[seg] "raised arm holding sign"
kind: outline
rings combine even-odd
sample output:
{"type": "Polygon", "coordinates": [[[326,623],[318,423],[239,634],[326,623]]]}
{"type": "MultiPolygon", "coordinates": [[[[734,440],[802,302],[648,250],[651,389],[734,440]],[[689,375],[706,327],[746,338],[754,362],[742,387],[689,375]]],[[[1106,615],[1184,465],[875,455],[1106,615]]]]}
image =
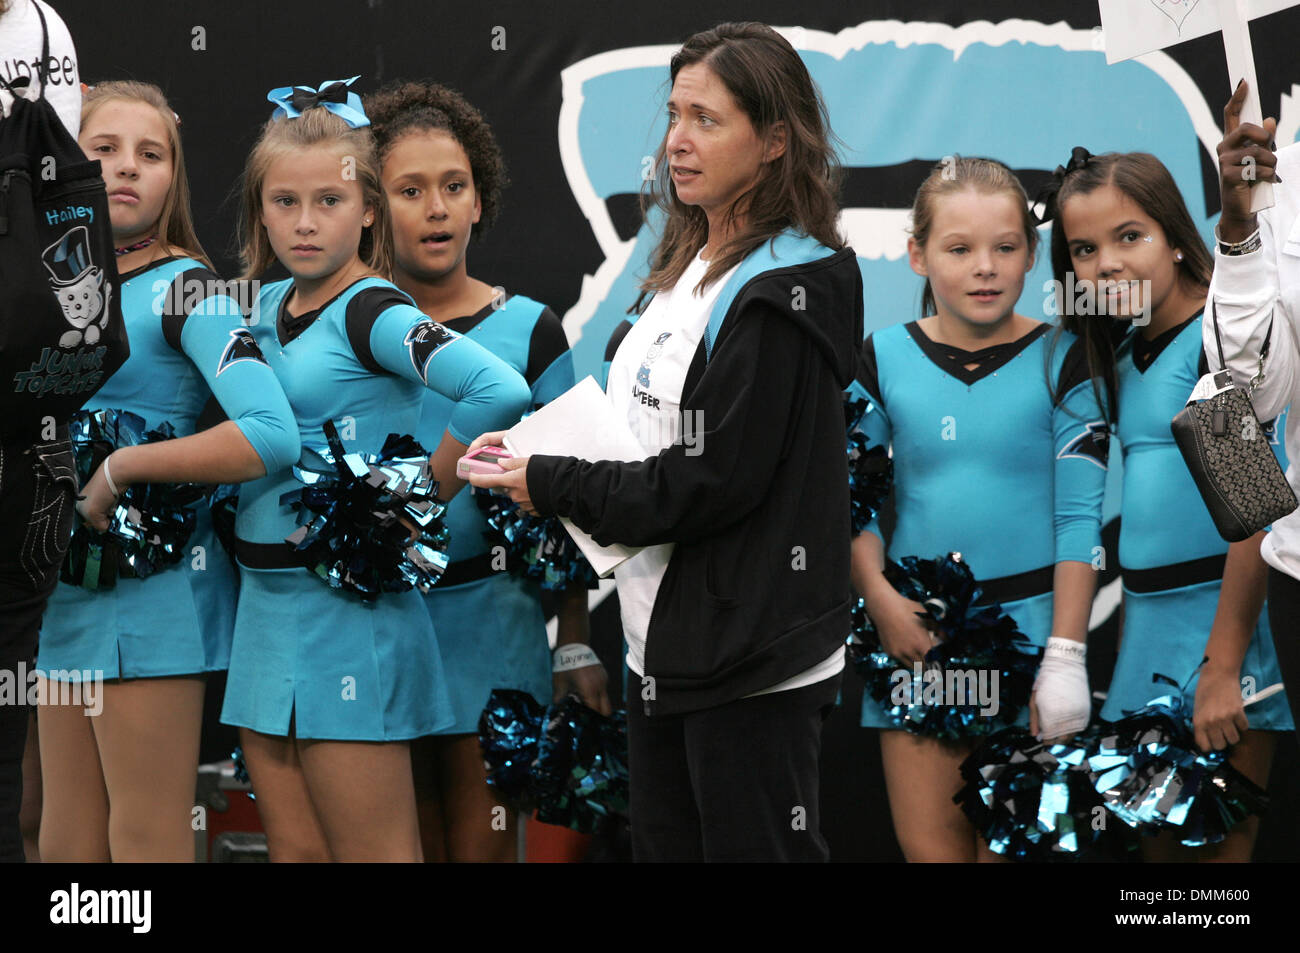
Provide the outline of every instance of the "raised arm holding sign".
{"type": "MultiPolygon", "coordinates": [[[[1099,0],[1108,63],[1118,62],[1215,32],[1222,32],[1229,74],[1236,88],[1233,98],[1235,121],[1257,129],[1264,128],[1248,21],[1299,5],[1300,0],[1099,0]]],[[[1238,180],[1249,193],[1251,214],[1274,204],[1270,178],[1248,163],[1242,169],[1238,180]]],[[[1270,119],[1269,136],[1265,143],[1271,140],[1277,122],[1270,119]]]]}
{"type": "Polygon", "coordinates": [[[1242,80],[1224,109],[1224,138],[1218,148],[1220,172],[1220,190],[1222,209],[1217,231],[1220,241],[1230,244],[1242,243],[1258,230],[1256,213],[1262,208],[1254,198],[1260,188],[1268,187],[1271,202],[1271,182],[1280,181],[1276,176],[1275,136],[1277,120],[1270,117],[1258,123],[1243,121],[1245,103],[1249,102],[1252,92],[1247,81],[1242,80]]]}

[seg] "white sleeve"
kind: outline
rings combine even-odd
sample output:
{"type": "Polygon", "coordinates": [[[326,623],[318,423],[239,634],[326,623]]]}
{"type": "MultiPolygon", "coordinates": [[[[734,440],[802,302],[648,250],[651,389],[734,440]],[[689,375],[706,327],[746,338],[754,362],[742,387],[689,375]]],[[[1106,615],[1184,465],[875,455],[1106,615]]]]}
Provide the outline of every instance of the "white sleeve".
{"type": "MultiPolygon", "coordinates": [[[[1300,375],[1300,355],[1297,351],[1297,319],[1300,315],[1300,255],[1288,250],[1296,224],[1296,198],[1282,189],[1294,189],[1291,176],[1300,172],[1300,162],[1283,162],[1279,155],[1279,168],[1284,184],[1275,187],[1279,205],[1258,214],[1262,247],[1246,255],[1228,256],[1216,250],[1214,271],[1210,292],[1226,361],[1235,383],[1246,387],[1259,371],[1259,358],[1271,324],[1271,341],[1264,365],[1264,376],[1251,398],[1260,420],[1272,420],[1292,402],[1300,375]]],[[[1217,370],[1222,366],[1213,320],[1202,321],[1204,350],[1210,367],[1217,370]]]]}
{"type": "MultiPolygon", "coordinates": [[[[55,10],[40,0],[40,12],[44,14],[48,32],[49,51],[48,74],[45,96],[74,140],[79,134],[82,99],[76,51],[68,29],[55,10]]],[[[43,41],[40,15],[36,8],[37,0],[17,0],[0,18],[0,66],[6,79],[13,80],[31,76],[31,82],[26,96],[34,96],[41,88],[37,76],[43,41]]],[[[5,117],[11,113],[13,97],[8,91],[0,89],[0,111],[5,117]]]]}

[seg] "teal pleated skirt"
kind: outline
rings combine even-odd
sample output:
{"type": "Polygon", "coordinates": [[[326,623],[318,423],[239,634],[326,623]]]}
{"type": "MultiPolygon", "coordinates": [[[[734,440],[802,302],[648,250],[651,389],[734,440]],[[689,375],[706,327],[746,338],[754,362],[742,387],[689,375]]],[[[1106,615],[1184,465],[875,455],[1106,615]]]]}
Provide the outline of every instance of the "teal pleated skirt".
{"type": "MultiPolygon", "coordinates": [[[[1197,684],[1194,676],[1202,660],[1217,608],[1221,581],[1212,581],[1164,591],[1140,593],[1124,590],[1124,622],[1118,658],[1101,717],[1113,721],[1172,690],[1167,684],[1152,682],[1153,674],[1165,675],[1187,689],[1191,701],[1197,684]]],[[[1244,694],[1254,694],[1282,681],[1264,606],[1242,664],[1241,673],[1244,694]]],[[[1293,731],[1294,725],[1285,692],[1280,692],[1244,709],[1251,729],[1293,731]]]]}
{"type": "Polygon", "coordinates": [[[375,603],[366,603],[352,593],[332,589],[304,569],[251,569],[240,564],[241,587],[221,721],[277,736],[288,736],[291,720],[296,737],[306,739],[376,741],[404,740],[441,731],[452,724],[451,709],[436,632],[418,591],[382,594],[375,603]]]}
{"type": "Polygon", "coordinates": [[[37,666],[47,672],[92,670],[107,679],[179,676],[226,669],[234,627],[239,581],[226,553],[217,540],[207,506],[196,507],[197,527],[186,547],[186,556],[177,564],[143,579],[119,578],[114,588],[94,591],[60,581],[52,595],[43,619],[37,666]]]}
{"type": "Polygon", "coordinates": [[[452,724],[436,733],[443,734],[477,733],[479,718],[493,689],[502,688],[526,691],[544,706],[551,701],[551,659],[538,585],[504,571],[447,589],[436,585],[423,599],[438,636],[453,717],[452,724]]]}

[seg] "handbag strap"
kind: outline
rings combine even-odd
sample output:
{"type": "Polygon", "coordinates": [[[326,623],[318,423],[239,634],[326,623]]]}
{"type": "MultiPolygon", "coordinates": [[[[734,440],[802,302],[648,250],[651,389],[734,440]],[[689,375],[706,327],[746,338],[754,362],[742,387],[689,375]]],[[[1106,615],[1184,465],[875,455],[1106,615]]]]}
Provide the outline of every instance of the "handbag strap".
{"type": "MultiPolygon", "coordinates": [[[[1264,379],[1263,366],[1271,345],[1271,331],[1273,324],[1273,316],[1271,313],[1264,343],[1261,349],[1258,372],[1254,378],[1249,382],[1251,391],[1264,379]]],[[[1217,314],[1213,297],[1209,301],[1209,305],[1221,367],[1227,371],[1228,365],[1225,358],[1222,339],[1217,319],[1217,314]]]]}

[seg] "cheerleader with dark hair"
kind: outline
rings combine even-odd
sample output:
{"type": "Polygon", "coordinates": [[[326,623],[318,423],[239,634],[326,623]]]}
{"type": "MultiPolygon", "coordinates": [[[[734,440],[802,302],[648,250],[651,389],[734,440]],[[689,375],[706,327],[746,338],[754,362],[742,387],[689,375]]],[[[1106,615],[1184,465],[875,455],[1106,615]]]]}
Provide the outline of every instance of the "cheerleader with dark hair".
{"type": "MultiPolygon", "coordinates": [[[[591,707],[609,715],[605,670],[588,647],[587,585],[583,577],[553,579],[550,585],[559,594],[557,651],[554,676],[539,584],[509,571],[501,540],[493,537],[480,504],[468,490],[451,501],[447,519],[451,531],[450,566],[424,600],[439,635],[454,720],[450,726],[412,746],[426,860],[515,861],[517,834],[513,816],[505,824],[487,822],[498,803],[488,787],[477,735],[479,718],[494,688],[525,690],[543,704],[574,691],[591,707]]],[[[506,176],[501,154],[486,119],[459,94],[435,83],[408,82],[391,85],[365,100],[383,164],[382,176],[393,225],[393,280],[425,314],[486,348],[524,377],[531,390],[531,408],[539,407],[574,386],[573,359],[559,318],[544,304],[469,276],[466,258],[469,244],[483,235],[497,215],[506,176]]],[[[440,440],[454,406],[444,395],[427,391],[417,436],[429,448],[440,440]]],[[[577,569],[595,581],[583,560],[577,569]]]]}
{"type": "MultiPolygon", "coordinates": [[[[1079,148],[1062,175],[1052,233],[1052,264],[1058,283],[1084,292],[1063,300],[1063,325],[1089,339],[1091,360],[1118,396],[1116,432],[1124,455],[1119,549],[1124,601],[1121,647],[1101,717],[1113,721],[1170,690],[1152,679],[1161,674],[1194,692],[1193,722],[1197,740],[1206,751],[1233,746],[1229,761],[1262,788],[1267,785],[1276,733],[1294,729],[1285,693],[1263,697],[1246,709],[1246,700],[1282,681],[1265,607],[1267,566],[1259,552],[1266,531],[1229,546],[1218,533],[1175,441],[1169,424],[1210,366],[1202,346],[1204,311],[1214,263],[1168,170],[1155,156],[1144,153],[1109,153],[1093,157],[1079,148]]],[[[1249,861],[1260,819],[1251,816],[1217,845],[1189,851],[1168,834],[1141,841],[1146,859],[1249,861]]],[[[1285,428],[1285,410],[1259,439],[1270,439],[1284,467],[1286,458],[1277,435],[1285,428]]]]}

